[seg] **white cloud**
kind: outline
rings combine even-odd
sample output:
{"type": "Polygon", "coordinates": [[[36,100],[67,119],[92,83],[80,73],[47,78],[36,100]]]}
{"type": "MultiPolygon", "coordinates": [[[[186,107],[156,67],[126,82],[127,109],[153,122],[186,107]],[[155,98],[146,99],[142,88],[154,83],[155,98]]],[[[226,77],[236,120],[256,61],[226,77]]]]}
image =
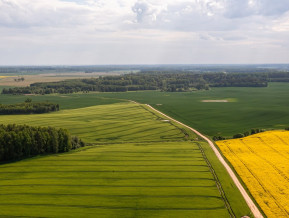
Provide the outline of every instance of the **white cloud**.
{"type": "Polygon", "coordinates": [[[286,12],[289,11],[289,4],[288,0],[273,0],[275,1],[269,0],[256,0],[257,10],[259,14],[267,16],[271,16],[275,15],[277,16],[286,12]]]}
{"type": "Polygon", "coordinates": [[[87,14],[91,12],[89,8],[85,6],[80,6],[73,3],[68,3],[62,2],[55,0],[50,0],[48,4],[46,1],[30,0],[23,0],[19,1],[15,0],[2,0],[0,4],[0,23],[5,26],[10,27],[17,27],[21,28],[37,26],[41,27],[54,26],[63,26],[80,25],[90,20],[87,14]]]}
{"type": "Polygon", "coordinates": [[[288,0],[273,0],[275,1],[269,0],[241,0],[243,1],[237,0],[226,0],[225,3],[226,12],[225,10],[225,16],[227,16],[230,18],[234,18],[245,17],[254,15],[265,16],[279,16],[283,14],[288,11],[289,11],[289,4],[288,0]]]}
{"type": "Polygon", "coordinates": [[[83,63],[87,64],[116,63],[158,63],[173,63],[173,56],[179,64],[183,58],[184,63],[196,63],[200,62],[215,63],[221,59],[230,61],[241,62],[239,58],[248,55],[250,61],[260,62],[260,57],[264,57],[263,62],[271,61],[267,56],[257,55],[266,48],[283,62],[289,62],[288,46],[289,42],[289,5],[288,0],[153,0],[51,0],[47,1],[39,0],[0,0],[0,64],[12,63],[33,64],[33,60],[39,63],[83,63]],[[197,52],[210,54],[196,58],[197,52]],[[240,50],[240,55],[233,51],[240,50]],[[18,57],[16,61],[13,57],[18,57]]]}

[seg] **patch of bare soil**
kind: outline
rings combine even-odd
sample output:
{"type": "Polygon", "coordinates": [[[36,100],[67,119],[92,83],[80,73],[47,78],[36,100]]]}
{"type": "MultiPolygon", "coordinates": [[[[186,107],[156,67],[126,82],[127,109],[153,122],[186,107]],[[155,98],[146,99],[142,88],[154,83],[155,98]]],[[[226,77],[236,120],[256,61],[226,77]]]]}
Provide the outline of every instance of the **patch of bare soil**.
{"type": "Polygon", "coordinates": [[[210,102],[221,103],[225,103],[229,101],[227,100],[202,100],[202,102],[210,102]]]}

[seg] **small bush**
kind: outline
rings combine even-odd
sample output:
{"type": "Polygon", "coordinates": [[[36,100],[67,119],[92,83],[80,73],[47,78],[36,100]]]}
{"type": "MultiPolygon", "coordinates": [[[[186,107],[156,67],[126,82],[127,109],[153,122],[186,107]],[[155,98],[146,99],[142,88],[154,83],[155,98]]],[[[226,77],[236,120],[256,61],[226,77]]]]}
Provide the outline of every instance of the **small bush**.
{"type": "Polygon", "coordinates": [[[244,135],[245,137],[250,135],[250,133],[251,132],[247,131],[243,133],[245,134],[244,135]]]}
{"type": "Polygon", "coordinates": [[[261,132],[261,130],[257,128],[255,129],[251,129],[251,135],[256,134],[261,132]]]}
{"type": "Polygon", "coordinates": [[[235,138],[243,138],[244,136],[244,134],[240,133],[236,134],[232,137],[235,138]]]}
{"type": "Polygon", "coordinates": [[[214,141],[225,140],[226,138],[222,136],[213,136],[213,139],[214,141]]]}

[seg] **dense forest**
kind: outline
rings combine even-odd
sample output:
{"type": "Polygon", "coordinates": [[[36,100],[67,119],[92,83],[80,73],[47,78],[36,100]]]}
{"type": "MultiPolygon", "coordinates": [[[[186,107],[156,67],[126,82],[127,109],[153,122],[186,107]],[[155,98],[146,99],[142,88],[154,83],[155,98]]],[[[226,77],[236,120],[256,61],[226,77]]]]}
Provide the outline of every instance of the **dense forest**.
{"type": "Polygon", "coordinates": [[[59,82],[39,83],[31,84],[30,87],[24,87],[6,88],[2,90],[2,94],[43,94],[60,93],[64,94],[66,93],[95,91],[104,92],[119,92],[143,90],[158,90],[170,92],[182,92],[196,90],[206,90],[210,87],[267,87],[268,75],[261,73],[204,73],[200,74],[196,73],[179,73],[161,72],[155,71],[157,72],[146,72],[122,75],[120,76],[108,76],[96,78],[67,80],[59,82]]]}
{"type": "Polygon", "coordinates": [[[37,155],[41,154],[56,153],[66,152],[77,148],[85,146],[85,145],[79,138],[75,136],[71,137],[67,130],[63,129],[58,129],[51,127],[35,127],[24,125],[16,125],[14,124],[4,125],[0,124],[0,161],[8,161],[20,159],[37,155]]]}
{"type": "Polygon", "coordinates": [[[289,82],[289,72],[276,72],[274,73],[268,73],[268,82],[289,82]]]}
{"type": "Polygon", "coordinates": [[[59,104],[52,103],[48,102],[44,102],[32,103],[29,99],[27,102],[27,99],[24,103],[12,104],[6,105],[0,104],[0,115],[22,114],[33,114],[46,113],[55,111],[59,111],[59,104]]]}

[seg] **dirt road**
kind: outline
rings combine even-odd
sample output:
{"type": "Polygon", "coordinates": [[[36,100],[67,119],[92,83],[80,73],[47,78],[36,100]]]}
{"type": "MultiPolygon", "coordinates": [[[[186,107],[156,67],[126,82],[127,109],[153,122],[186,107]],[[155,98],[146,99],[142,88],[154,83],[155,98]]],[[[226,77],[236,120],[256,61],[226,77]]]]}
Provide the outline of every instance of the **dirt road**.
{"type": "Polygon", "coordinates": [[[217,157],[226,169],[232,179],[237,187],[240,191],[245,200],[253,214],[256,218],[263,218],[263,217],[257,206],[255,204],[245,190],[235,174],[228,164],[226,162],[222,156],[219,151],[215,146],[213,142],[208,138],[196,130],[174,119],[159,111],[151,106],[147,104],[148,107],[171,120],[181,125],[182,125],[191,130],[204,139],[208,142],[210,146],[213,150],[217,157]]]}

